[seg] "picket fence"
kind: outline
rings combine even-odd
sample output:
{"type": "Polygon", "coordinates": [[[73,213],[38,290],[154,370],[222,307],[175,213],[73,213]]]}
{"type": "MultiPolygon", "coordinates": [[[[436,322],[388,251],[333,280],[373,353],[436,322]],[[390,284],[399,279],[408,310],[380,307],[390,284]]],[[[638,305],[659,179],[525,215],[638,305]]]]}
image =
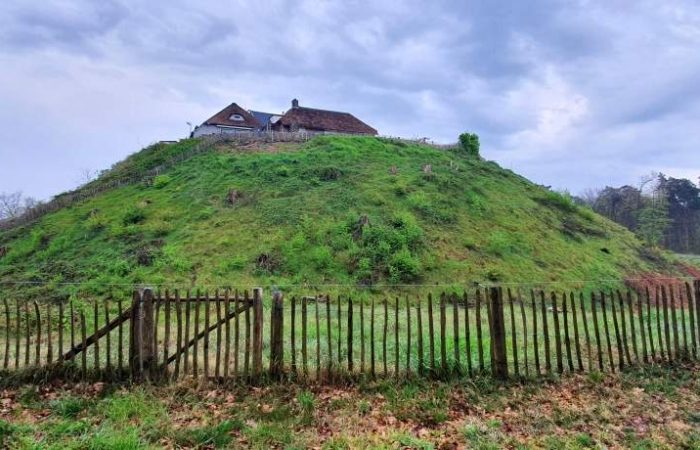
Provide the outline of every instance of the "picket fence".
{"type": "Polygon", "coordinates": [[[177,380],[187,376],[214,382],[258,383],[265,379],[324,382],[328,381],[420,376],[439,378],[489,376],[499,379],[525,379],[574,372],[623,370],[628,366],[698,359],[700,344],[700,280],[649,287],[643,291],[529,292],[499,286],[402,298],[351,298],[322,295],[285,297],[276,291],[266,297],[262,289],[201,293],[137,290],[126,308],[122,300],[44,303],[3,300],[4,321],[0,320],[0,377],[32,377],[62,376],[83,379],[177,380]]]}

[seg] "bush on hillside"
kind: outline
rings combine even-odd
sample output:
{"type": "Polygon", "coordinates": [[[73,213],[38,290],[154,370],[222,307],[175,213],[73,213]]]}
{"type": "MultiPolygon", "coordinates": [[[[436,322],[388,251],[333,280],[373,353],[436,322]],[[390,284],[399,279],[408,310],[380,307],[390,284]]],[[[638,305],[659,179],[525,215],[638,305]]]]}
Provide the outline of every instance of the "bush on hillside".
{"type": "Polygon", "coordinates": [[[461,147],[468,155],[476,157],[480,156],[480,144],[478,135],[474,133],[462,133],[459,137],[459,142],[461,147]]]}

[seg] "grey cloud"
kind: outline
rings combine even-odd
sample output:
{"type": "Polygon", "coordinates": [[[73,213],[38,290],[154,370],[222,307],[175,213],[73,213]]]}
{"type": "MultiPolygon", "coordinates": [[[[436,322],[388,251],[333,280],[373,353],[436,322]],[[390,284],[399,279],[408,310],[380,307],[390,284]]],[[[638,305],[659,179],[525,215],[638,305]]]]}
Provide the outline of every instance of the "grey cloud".
{"type": "Polygon", "coordinates": [[[183,136],[186,121],[200,121],[232,100],[258,109],[285,110],[291,97],[299,97],[304,104],[351,111],[386,133],[454,141],[459,132],[470,130],[480,133],[484,154],[542,183],[577,190],[591,185],[631,183],[642,173],[660,166],[700,168],[694,155],[699,143],[691,131],[699,116],[700,90],[694,85],[700,74],[700,6],[690,0],[653,1],[539,0],[528,2],[478,0],[425,2],[412,1],[270,1],[263,5],[246,1],[212,2],[111,0],[107,1],[63,0],[34,5],[16,0],[8,0],[0,6],[0,87],[1,119],[26,136],[18,140],[7,127],[0,130],[1,153],[12,153],[11,164],[0,168],[0,191],[24,189],[43,197],[71,186],[80,167],[102,168],[151,141],[183,136]],[[40,187],[27,185],[21,155],[30,154],[47,181],[40,187]],[[33,133],[38,116],[52,122],[33,133]]]}

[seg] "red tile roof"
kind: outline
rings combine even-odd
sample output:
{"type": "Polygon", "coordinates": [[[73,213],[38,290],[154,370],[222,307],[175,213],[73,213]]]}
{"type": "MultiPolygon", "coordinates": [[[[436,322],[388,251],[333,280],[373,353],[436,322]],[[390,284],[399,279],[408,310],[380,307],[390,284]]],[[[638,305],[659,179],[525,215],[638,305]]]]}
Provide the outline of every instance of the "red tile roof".
{"type": "Polygon", "coordinates": [[[235,103],[233,103],[228,106],[204,122],[207,125],[214,125],[247,128],[258,128],[262,126],[258,120],[250,113],[235,103]],[[239,115],[244,119],[241,121],[231,120],[230,117],[235,114],[239,115]]]}
{"type": "Polygon", "coordinates": [[[377,130],[358,119],[349,113],[324,110],[301,107],[296,106],[287,111],[285,114],[273,127],[277,130],[294,131],[301,128],[311,131],[325,131],[341,133],[362,134],[374,135],[378,134],[377,130]]]}

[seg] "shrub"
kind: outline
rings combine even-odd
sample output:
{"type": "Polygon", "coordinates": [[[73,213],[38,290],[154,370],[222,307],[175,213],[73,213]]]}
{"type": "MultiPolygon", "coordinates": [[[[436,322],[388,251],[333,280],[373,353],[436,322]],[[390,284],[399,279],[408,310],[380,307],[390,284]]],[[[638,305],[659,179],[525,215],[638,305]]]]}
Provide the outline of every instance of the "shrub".
{"type": "Polygon", "coordinates": [[[572,198],[567,192],[562,193],[547,190],[544,195],[545,196],[535,199],[541,204],[561,210],[562,212],[571,213],[577,211],[577,207],[572,198]]]}
{"type": "Polygon", "coordinates": [[[172,179],[169,175],[159,175],[154,178],[153,185],[154,187],[159,189],[164,187],[170,183],[172,179]]]}
{"type": "Polygon", "coordinates": [[[459,137],[459,142],[462,149],[464,151],[471,156],[478,157],[480,154],[480,144],[478,135],[474,133],[462,133],[459,137]]]}
{"type": "Polygon", "coordinates": [[[419,276],[421,271],[420,261],[412,255],[408,250],[404,248],[392,256],[389,266],[389,275],[390,281],[394,283],[403,282],[408,282],[416,280],[419,276]]]}
{"type": "Polygon", "coordinates": [[[147,218],[145,212],[142,208],[134,207],[130,207],[123,216],[122,221],[123,225],[127,226],[128,225],[133,225],[141,223],[147,218]]]}

